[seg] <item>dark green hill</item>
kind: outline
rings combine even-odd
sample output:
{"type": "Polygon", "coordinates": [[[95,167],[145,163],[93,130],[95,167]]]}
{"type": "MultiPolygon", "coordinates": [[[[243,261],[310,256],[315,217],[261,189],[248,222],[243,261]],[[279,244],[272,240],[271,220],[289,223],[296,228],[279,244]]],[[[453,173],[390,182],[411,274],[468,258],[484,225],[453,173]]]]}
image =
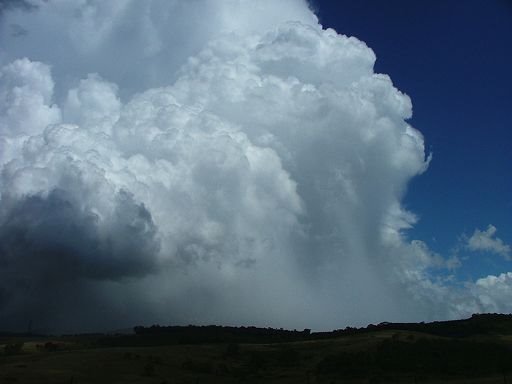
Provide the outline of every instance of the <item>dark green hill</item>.
{"type": "Polygon", "coordinates": [[[133,335],[112,335],[99,339],[105,345],[156,345],[179,344],[218,343],[236,342],[241,343],[278,343],[335,338],[343,336],[360,335],[382,331],[406,331],[453,338],[469,337],[479,335],[512,335],[512,315],[506,314],[477,314],[468,319],[448,321],[440,321],[428,323],[381,323],[377,325],[372,324],[364,328],[355,328],[349,327],[328,332],[310,332],[309,328],[302,331],[268,328],[217,326],[213,325],[207,326],[166,326],[154,325],[150,327],[136,326],[133,335]]]}
{"type": "Polygon", "coordinates": [[[347,328],[330,332],[315,334],[328,337],[333,335],[354,334],[386,330],[396,330],[418,332],[434,335],[448,337],[468,337],[478,335],[512,335],[512,314],[475,314],[470,318],[461,320],[443,321],[439,321],[428,323],[391,323],[387,322],[376,325],[371,324],[365,328],[347,328]]]}

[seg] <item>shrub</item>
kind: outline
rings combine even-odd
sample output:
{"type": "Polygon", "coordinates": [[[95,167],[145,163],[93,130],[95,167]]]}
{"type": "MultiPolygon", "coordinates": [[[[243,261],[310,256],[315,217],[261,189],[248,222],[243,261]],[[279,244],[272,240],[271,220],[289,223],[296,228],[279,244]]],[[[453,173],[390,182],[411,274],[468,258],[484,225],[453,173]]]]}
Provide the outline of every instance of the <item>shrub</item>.
{"type": "Polygon", "coordinates": [[[22,351],[24,343],[23,342],[20,342],[16,343],[6,344],[4,347],[4,351],[6,355],[14,355],[22,353],[22,351]]]}
{"type": "Polygon", "coordinates": [[[59,349],[59,345],[56,343],[49,341],[44,344],[44,348],[46,351],[53,352],[57,351],[59,349]]]}

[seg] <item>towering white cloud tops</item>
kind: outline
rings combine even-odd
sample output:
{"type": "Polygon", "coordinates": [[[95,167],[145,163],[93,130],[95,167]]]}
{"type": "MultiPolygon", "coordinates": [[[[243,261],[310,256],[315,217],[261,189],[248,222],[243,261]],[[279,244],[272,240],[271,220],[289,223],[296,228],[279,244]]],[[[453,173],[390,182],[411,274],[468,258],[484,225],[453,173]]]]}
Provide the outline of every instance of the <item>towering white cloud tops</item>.
{"type": "Polygon", "coordinates": [[[322,27],[304,0],[32,1],[13,3],[0,14],[0,328],[15,327],[33,318],[35,326],[71,330],[150,322],[227,323],[324,328],[386,320],[412,320],[455,316],[476,310],[500,305],[488,292],[483,303],[479,291],[490,284],[474,284],[471,293],[456,290],[431,277],[430,270],[445,267],[447,262],[419,241],[408,241],[403,231],[415,224],[415,216],[400,205],[409,180],[428,168],[422,134],[407,123],[413,112],[410,99],[394,87],[388,75],[373,73],[375,53],[362,42],[322,27]]]}

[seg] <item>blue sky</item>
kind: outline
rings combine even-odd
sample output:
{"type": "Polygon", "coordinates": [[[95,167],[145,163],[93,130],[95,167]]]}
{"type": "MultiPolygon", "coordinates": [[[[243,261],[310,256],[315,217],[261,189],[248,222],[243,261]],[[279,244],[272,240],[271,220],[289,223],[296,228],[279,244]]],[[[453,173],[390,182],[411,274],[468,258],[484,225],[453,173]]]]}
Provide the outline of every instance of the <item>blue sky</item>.
{"type": "MultiPolygon", "coordinates": [[[[475,0],[453,1],[411,1],[405,0],[373,1],[369,0],[335,1],[314,0],[313,4],[324,27],[332,27],[340,33],[354,36],[366,42],[377,53],[376,71],[390,75],[396,87],[410,96],[413,103],[413,117],[409,122],[424,134],[427,150],[433,153],[433,159],[427,172],[412,180],[404,204],[421,218],[410,233],[410,237],[425,240],[433,250],[448,257],[458,245],[458,238],[464,233],[470,236],[477,227],[483,229],[492,223],[498,230],[497,234],[505,243],[512,244],[512,181],[510,171],[512,167],[512,117],[512,3],[508,1],[483,1],[475,0]]],[[[462,277],[488,275],[510,270],[511,263],[495,256],[460,251],[460,255],[468,258],[458,272],[462,277]]]]}

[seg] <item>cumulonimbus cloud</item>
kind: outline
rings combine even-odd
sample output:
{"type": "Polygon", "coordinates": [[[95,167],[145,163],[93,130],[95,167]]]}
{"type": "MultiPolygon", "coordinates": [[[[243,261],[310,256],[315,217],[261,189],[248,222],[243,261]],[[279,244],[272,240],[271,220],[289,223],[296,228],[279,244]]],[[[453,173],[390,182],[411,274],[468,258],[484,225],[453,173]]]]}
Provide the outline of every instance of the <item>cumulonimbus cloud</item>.
{"type": "MultiPolygon", "coordinates": [[[[146,1],[125,1],[30,2],[34,7],[8,8],[1,17],[0,35],[0,327],[12,327],[32,321],[38,327],[79,330],[151,322],[249,324],[294,327],[330,328],[386,320],[413,320],[454,317],[475,310],[509,305],[489,294],[491,279],[469,284],[469,290],[456,289],[433,277],[431,270],[447,268],[448,262],[420,241],[409,241],[405,234],[417,219],[400,204],[410,179],[428,168],[422,134],[406,122],[413,115],[410,98],[396,89],[388,75],[374,73],[375,53],[361,41],[322,27],[304,0],[146,1]]],[[[505,276],[498,284],[510,284],[505,276]]]]}

